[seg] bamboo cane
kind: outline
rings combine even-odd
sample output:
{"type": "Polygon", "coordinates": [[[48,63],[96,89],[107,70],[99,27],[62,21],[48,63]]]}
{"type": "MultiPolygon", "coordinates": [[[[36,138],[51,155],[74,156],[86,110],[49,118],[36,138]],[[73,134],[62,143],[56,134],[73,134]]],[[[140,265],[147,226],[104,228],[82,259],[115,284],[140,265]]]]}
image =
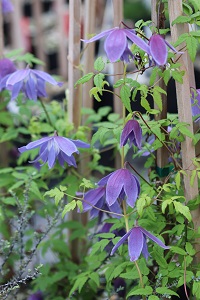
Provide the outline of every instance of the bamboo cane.
{"type": "MultiPolygon", "coordinates": [[[[158,29],[162,29],[165,28],[165,24],[164,20],[165,20],[163,12],[164,10],[164,3],[160,3],[159,7],[157,4],[158,0],[151,0],[151,11],[152,21],[153,25],[157,27],[158,29]]],[[[159,177],[163,179],[166,175],[165,168],[168,163],[168,152],[165,146],[159,148],[156,153],[156,163],[157,171],[160,176],[159,177]]],[[[162,111],[154,118],[157,120],[166,119],[167,117],[167,96],[164,94],[162,94],[162,111]]],[[[160,79],[157,84],[159,86],[164,90],[166,91],[167,89],[163,79],[160,79]]],[[[157,106],[154,102],[154,106],[157,110],[157,106]]]]}
{"type": "MultiPolygon", "coordinates": [[[[183,77],[183,84],[176,82],[176,89],[178,108],[178,114],[180,122],[185,122],[189,124],[189,128],[192,133],[193,131],[192,114],[191,110],[190,93],[190,86],[195,87],[194,73],[194,69],[192,63],[190,59],[187,50],[180,58],[179,61],[181,65],[181,69],[186,73],[183,77]]],[[[181,146],[182,152],[182,165],[188,176],[184,176],[184,188],[186,200],[187,202],[194,198],[198,196],[198,188],[197,179],[195,178],[194,184],[192,187],[190,184],[191,171],[193,170],[192,160],[195,156],[195,149],[190,138],[186,136],[184,141],[181,146]]],[[[182,14],[182,0],[169,0],[168,4],[171,30],[172,40],[175,42],[181,34],[189,32],[189,28],[188,24],[176,24],[172,26],[172,21],[182,14]]],[[[192,216],[194,225],[194,229],[197,230],[200,225],[200,206],[194,211],[192,211],[192,216]]],[[[196,258],[196,262],[200,263],[200,245],[199,241],[195,241],[198,242],[195,246],[197,253],[196,258]]]]}
{"type": "MultiPolygon", "coordinates": [[[[114,26],[119,26],[120,22],[123,21],[123,0],[113,0],[114,18],[114,26]]],[[[122,103],[119,98],[115,95],[114,94],[113,100],[113,104],[114,112],[119,114],[121,118],[123,115],[123,107],[122,103]]],[[[115,82],[122,78],[123,70],[123,62],[121,61],[117,62],[114,65],[115,82]]],[[[120,155],[118,154],[116,154],[115,161],[115,167],[116,169],[121,168],[121,162],[120,155]]],[[[120,88],[117,88],[113,91],[117,94],[120,94],[120,88]]]]}

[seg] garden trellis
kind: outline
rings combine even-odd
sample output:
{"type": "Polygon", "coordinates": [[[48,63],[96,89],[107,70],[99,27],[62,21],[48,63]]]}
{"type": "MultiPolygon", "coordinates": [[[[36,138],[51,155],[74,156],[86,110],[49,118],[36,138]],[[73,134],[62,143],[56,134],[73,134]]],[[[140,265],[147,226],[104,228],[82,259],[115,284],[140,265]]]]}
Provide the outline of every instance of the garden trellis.
{"type": "MultiPolygon", "coordinates": [[[[40,60],[30,54],[6,50],[8,58],[4,58],[3,19],[0,19],[0,67],[1,108],[0,115],[0,147],[2,166],[0,173],[0,233],[3,238],[0,243],[2,261],[0,272],[8,277],[1,280],[0,295],[4,300],[10,295],[16,298],[17,288],[30,281],[30,299],[37,297],[46,297],[50,300],[81,299],[93,300],[97,297],[128,299],[137,296],[144,300],[167,299],[181,295],[180,288],[184,291],[185,299],[200,299],[200,203],[198,187],[200,175],[200,162],[198,150],[200,138],[199,129],[199,116],[200,90],[196,89],[193,63],[195,59],[200,33],[200,5],[198,0],[151,0],[151,21],[137,20],[134,27],[123,19],[123,10],[128,2],[120,0],[107,1],[95,0],[70,0],[68,6],[64,0],[52,1],[57,33],[51,32],[58,44],[50,42],[53,50],[56,45],[58,65],[57,73],[62,76],[64,83],[62,90],[62,101],[56,101],[56,94],[48,98],[50,86],[57,91],[63,84],[48,74],[49,69],[46,49],[51,33],[46,41],[41,1],[35,0],[32,4],[32,19],[35,24],[34,31],[20,31],[23,1],[13,0],[15,13],[7,15],[4,21],[12,24],[13,32],[5,41],[10,41],[14,48],[30,47],[30,35],[34,36],[36,56],[47,64],[43,66],[40,60]],[[178,111],[176,115],[168,114],[167,89],[171,77],[175,80],[178,111]],[[29,271],[29,264],[33,262],[33,258],[40,249],[44,256],[50,249],[57,259],[50,263],[44,259],[42,265],[38,264],[29,271]],[[114,168],[110,166],[110,153],[106,158],[106,163],[101,163],[101,155],[110,149],[115,156],[114,168]],[[40,228],[32,228],[32,216],[40,216],[46,224],[40,228]],[[95,42],[102,39],[104,44],[102,57],[96,57],[95,42]],[[146,167],[137,169],[133,163],[142,156],[146,167]],[[113,24],[103,26],[109,10],[113,14],[113,24]],[[104,97],[107,91],[113,107],[108,107],[104,97]],[[138,78],[148,71],[147,85],[138,78]],[[143,114],[135,109],[137,102],[147,113],[143,114]],[[101,32],[97,24],[98,17],[103,24],[101,32]],[[99,108],[94,111],[94,101],[99,101],[99,108]],[[169,29],[165,28],[165,17],[169,22],[169,29]],[[167,39],[170,31],[170,43],[167,39]]],[[[1,1],[3,14],[7,13],[1,1]]]]}

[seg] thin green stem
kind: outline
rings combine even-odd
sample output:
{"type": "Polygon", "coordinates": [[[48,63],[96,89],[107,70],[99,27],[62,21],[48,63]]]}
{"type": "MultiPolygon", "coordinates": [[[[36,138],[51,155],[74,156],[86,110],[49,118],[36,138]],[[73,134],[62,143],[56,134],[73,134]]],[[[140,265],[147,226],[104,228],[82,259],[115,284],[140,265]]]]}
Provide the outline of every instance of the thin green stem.
{"type": "Polygon", "coordinates": [[[45,113],[47,119],[49,124],[55,129],[55,128],[51,120],[48,112],[42,100],[39,98],[39,100],[45,113]]]}

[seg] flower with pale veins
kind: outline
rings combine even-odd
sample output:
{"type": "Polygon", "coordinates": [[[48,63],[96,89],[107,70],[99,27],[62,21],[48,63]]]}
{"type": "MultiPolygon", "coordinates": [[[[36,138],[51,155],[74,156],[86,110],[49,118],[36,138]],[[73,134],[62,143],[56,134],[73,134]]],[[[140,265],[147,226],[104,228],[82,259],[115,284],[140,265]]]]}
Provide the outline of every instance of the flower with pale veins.
{"type": "MultiPolygon", "coordinates": [[[[121,210],[119,203],[117,202],[110,206],[106,203],[106,199],[105,195],[106,191],[106,188],[102,186],[90,190],[84,194],[84,198],[82,203],[83,205],[83,212],[91,211],[90,212],[90,217],[93,218],[97,217],[98,216],[100,217],[102,215],[102,211],[98,210],[98,208],[109,212],[113,212],[117,214],[121,214],[122,213],[121,210]]],[[[118,217],[120,216],[111,213],[110,216],[118,217]]]]}
{"type": "Polygon", "coordinates": [[[150,50],[148,44],[141,39],[143,38],[138,37],[133,29],[131,29],[115,27],[111,29],[103,31],[102,33],[98,34],[90,39],[88,40],[82,40],[83,42],[88,43],[96,41],[104,37],[106,37],[105,43],[104,44],[104,48],[108,58],[112,63],[115,62],[120,59],[121,60],[127,62],[129,62],[129,56],[133,57],[133,55],[129,48],[128,49],[128,44],[127,39],[131,40],[131,41],[148,54],[150,54],[150,50]]]}
{"type": "Polygon", "coordinates": [[[136,176],[135,176],[127,169],[123,168],[113,172],[101,179],[98,183],[99,186],[106,186],[106,201],[110,207],[112,205],[119,199],[124,201],[126,196],[126,201],[129,206],[133,208],[136,201],[140,192],[140,187],[139,182],[136,176]]]}
{"type": "Polygon", "coordinates": [[[53,168],[57,159],[59,163],[63,168],[64,166],[64,162],[66,162],[69,166],[73,166],[76,167],[76,162],[74,156],[71,154],[75,153],[79,153],[77,147],[84,148],[88,148],[91,146],[90,145],[86,143],[79,140],[72,140],[64,137],[58,136],[55,132],[55,135],[53,136],[48,137],[44,137],[38,140],[31,142],[25,146],[18,148],[19,152],[22,153],[26,151],[31,150],[36,148],[40,148],[38,157],[33,161],[29,163],[34,163],[40,161],[38,160],[42,160],[44,165],[47,161],[49,169],[53,168]]]}
{"type": "Polygon", "coordinates": [[[173,51],[176,53],[178,53],[182,54],[184,52],[179,52],[159,34],[153,34],[150,39],[149,42],[150,52],[150,56],[155,64],[159,66],[164,66],[167,62],[168,53],[167,46],[173,51]]]}
{"type": "Polygon", "coordinates": [[[23,92],[28,99],[34,100],[36,101],[38,97],[47,97],[47,95],[45,87],[46,82],[50,84],[55,85],[62,86],[62,83],[58,82],[51,76],[47,73],[39,70],[35,70],[31,69],[28,66],[28,68],[16,71],[10,75],[5,83],[4,87],[12,92],[11,99],[12,100],[16,99],[20,92],[21,91],[23,92]]]}
{"type": "Polygon", "coordinates": [[[130,146],[133,144],[140,149],[141,148],[142,136],[142,130],[138,121],[132,119],[127,122],[123,129],[120,140],[120,145],[121,147],[126,145],[128,141],[130,146]]]}
{"type": "Polygon", "coordinates": [[[3,14],[7,14],[8,13],[13,12],[14,8],[10,0],[1,0],[2,4],[2,10],[3,14]]]}
{"type": "Polygon", "coordinates": [[[112,256],[118,248],[128,239],[128,249],[130,260],[131,261],[135,261],[139,259],[141,253],[142,253],[146,260],[147,258],[148,260],[149,254],[147,246],[146,238],[150,239],[161,247],[165,249],[169,249],[171,247],[166,246],[162,241],[140,226],[135,226],[137,227],[134,227],[123,236],[117,243],[113,248],[111,252],[112,256]]]}

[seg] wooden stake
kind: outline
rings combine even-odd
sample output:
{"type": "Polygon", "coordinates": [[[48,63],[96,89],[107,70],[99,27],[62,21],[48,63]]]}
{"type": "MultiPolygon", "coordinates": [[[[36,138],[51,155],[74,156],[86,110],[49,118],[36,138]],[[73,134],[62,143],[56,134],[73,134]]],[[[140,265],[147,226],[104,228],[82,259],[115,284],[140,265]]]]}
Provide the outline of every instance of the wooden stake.
{"type": "Polygon", "coordinates": [[[57,29],[59,37],[58,38],[58,55],[59,69],[59,73],[66,81],[68,72],[67,69],[67,58],[66,60],[67,52],[67,40],[66,35],[64,29],[64,15],[65,1],[63,0],[59,0],[55,1],[56,10],[58,18],[57,21],[57,29]]]}
{"type": "MultiPolygon", "coordinates": [[[[95,33],[95,14],[96,0],[86,0],[85,2],[84,17],[84,39],[88,39],[88,35],[94,33],[95,33]]],[[[95,47],[95,43],[89,43],[86,48],[84,52],[84,74],[86,74],[93,71],[94,69],[94,55],[95,55],[94,51],[95,47]]],[[[90,98],[89,93],[90,89],[93,87],[93,83],[91,79],[90,81],[84,84],[82,88],[83,98],[82,103],[83,107],[92,108],[93,108],[93,100],[90,98]]],[[[83,116],[82,118],[83,124],[85,121],[85,116],[83,116]]]]}
{"type": "Polygon", "coordinates": [[[42,4],[40,0],[34,0],[32,6],[33,4],[33,10],[34,18],[33,18],[35,25],[36,35],[35,35],[36,53],[37,57],[45,63],[45,65],[39,67],[42,68],[45,72],[46,70],[46,56],[44,50],[45,49],[44,42],[44,33],[42,21],[42,4]]]}
{"type": "MultiPolygon", "coordinates": [[[[165,28],[165,17],[163,12],[164,10],[164,3],[160,3],[158,7],[158,1],[156,0],[151,0],[151,13],[153,26],[155,26],[159,29],[161,29],[165,28]]],[[[166,175],[164,175],[164,169],[168,163],[168,153],[167,148],[163,146],[156,151],[156,160],[157,172],[163,180],[166,175]]],[[[166,119],[167,117],[167,96],[164,94],[162,94],[162,103],[163,109],[162,107],[162,112],[155,117],[156,120],[166,119]]],[[[167,89],[163,79],[160,79],[157,85],[161,87],[162,89],[166,91],[167,89]]],[[[159,109],[155,103],[154,104],[155,109],[159,109]]]]}
{"type": "MultiPolygon", "coordinates": [[[[189,130],[193,133],[192,113],[191,109],[190,92],[190,86],[195,87],[194,73],[194,69],[192,63],[190,59],[187,50],[180,58],[179,63],[181,64],[181,68],[185,73],[183,80],[183,84],[176,82],[176,89],[178,108],[178,113],[180,122],[185,122],[189,124],[189,130]]],[[[192,160],[195,156],[195,149],[192,143],[191,138],[185,136],[185,141],[181,144],[182,154],[182,165],[188,176],[184,176],[184,186],[186,201],[193,199],[198,196],[198,188],[197,179],[195,178],[193,187],[190,184],[191,172],[194,167],[192,164],[192,160]]],[[[173,42],[175,42],[181,34],[189,32],[189,28],[188,24],[176,24],[172,26],[172,22],[179,16],[182,15],[182,0],[169,0],[168,2],[171,32],[173,42]]],[[[200,225],[200,207],[194,211],[192,211],[193,222],[194,224],[194,229],[197,230],[200,225]]],[[[199,264],[200,260],[200,243],[195,245],[198,252],[196,256],[196,260],[199,264]]]]}
{"type": "Polygon", "coordinates": [[[74,88],[76,81],[81,77],[81,73],[79,68],[80,62],[80,50],[81,28],[81,16],[80,12],[81,6],[81,0],[70,0],[69,3],[69,44],[68,67],[68,82],[69,92],[68,107],[69,121],[73,123],[76,129],[80,125],[81,117],[80,119],[81,113],[81,102],[82,104],[80,89],[80,85],[74,88]]]}
{"type": "MultiPolygon", "coordinates": [[[[114,27],[119,26],[121,21],[123,21],[123,0],[113,0],[114,18],[114,27]]],[[[116,82],[123,77],[124,66],[122,61],[121,61],[114,63],[114,74],[116,74],[114,77],[115,82],[116,82]]],[[[123,105],[120,99],[115,95],[114,94],[113,101],[114,112],[119,114],[121,118],[123,115],[123,105]]],[[[121,168],[121,161],[120,156],[118,153],[115,158],[115,168],[117,169],[121,168]]],[[[115,93],[119,95],[120,93],[120,88],[116,88],[114,91],[115,93]]]]}

